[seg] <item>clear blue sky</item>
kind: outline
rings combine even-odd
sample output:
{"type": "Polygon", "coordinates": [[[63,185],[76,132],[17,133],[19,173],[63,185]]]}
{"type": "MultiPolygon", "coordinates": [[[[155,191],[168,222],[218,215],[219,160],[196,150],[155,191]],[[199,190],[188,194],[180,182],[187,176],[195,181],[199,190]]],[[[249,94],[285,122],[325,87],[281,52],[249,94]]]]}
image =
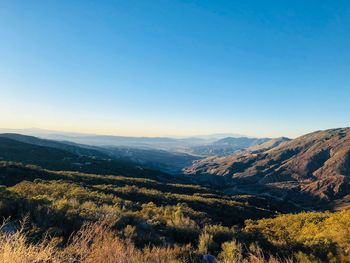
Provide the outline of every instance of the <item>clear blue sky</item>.
{"type": "Polygon", "coordinates": [[[62,0],[58,1],[1,0],[0,8],[0,128],[25,128],[34,127],[58,130],[131,135],[186,135],[231,132],[257,136],[296,136],[310,131],[328,128],[350,126],[350,1],[289,0],[213,1],[159,1],[155,0],[95,1],[62,0]]]}

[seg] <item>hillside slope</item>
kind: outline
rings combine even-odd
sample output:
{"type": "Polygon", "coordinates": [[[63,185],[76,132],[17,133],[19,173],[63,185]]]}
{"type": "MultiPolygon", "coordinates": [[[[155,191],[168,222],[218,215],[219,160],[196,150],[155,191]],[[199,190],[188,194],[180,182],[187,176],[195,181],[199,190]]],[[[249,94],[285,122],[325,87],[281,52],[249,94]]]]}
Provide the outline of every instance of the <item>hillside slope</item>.
{"type": "Polygon", "coordinates": [[[66,141],[60,142],[62,141],[57,141],[38,138],[33,136],[11,133],[4,133],[0,134],[0,138],[5,138],[20,142],[34,145],[47,147],[54,148],[62,150],[81,156],[90,156],[102,158],[111,158],[108,155],[98,150],[94,149],[90,146],[78,144],[72,142],[66,141]]]}
{"type": "MultiPolygon", "coordinates": [[[[116,147],[103,147],[79,144],[69,141],[58,141],[39,138],[20,134],[10,133],[0,134],[0,139],[9,139],[17,142],[43,147],[51,148],[50,151],[55,151],[54,149],[74,154],[76,158],[79,157],[81,158],[86,157],[96,159],[113,160],[118,161],[131,162],[140,166],[163,171],[169,173],[180,173],[183,168],[191,164],[195,160],[199,159],[200,157],[178,152],[170,152],[162,150],[146,148],[138,148],[122,146],[116,147]]],[[[27,155],[22,151],[26,159],[31,157],[27,155]]]]}
{"type": "Polygon", "coordinates": [[[143,167],[136,163],[125,160],[107,159],[101,158],[98,156],[89,156],[77,154],[67,150],[51,147],[22,142],[0,136],[0,161],[6,161],[19,162],[26,164],[41,166],[43,168],[62,171],[75,171],[93,173],[129,176],[144,178],[158,178],[169,179],[174,177],[170,175],[157,170],[150,169],[143,167]]]}
{"type": "Polygon", "coordinates": [[[276,147],[268,148],[265,150],[249,150],[231,155],[226,157],[211,157],[196,162],[190,167],[185,169],[185,173],[195,175],[218,175],[233,178],[235,187],[231,188],[241,191],[257,192],[277,196],[285,199],[292,198],[296,202],[302,205],[314,207],[321,203],[323,208],[325,203],[332,207],[341,200],[349,199],[350,189],[350,128],[344,128],[316,132],[305,135],[293,140],[285,142],[276,147]]]}

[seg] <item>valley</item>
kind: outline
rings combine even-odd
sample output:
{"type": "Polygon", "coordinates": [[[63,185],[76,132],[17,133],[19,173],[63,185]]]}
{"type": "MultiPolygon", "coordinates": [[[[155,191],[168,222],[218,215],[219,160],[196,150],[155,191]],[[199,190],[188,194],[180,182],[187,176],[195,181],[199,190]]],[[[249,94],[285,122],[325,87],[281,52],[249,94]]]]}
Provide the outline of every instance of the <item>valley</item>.
{"type": "MultiPolygon", "coordinates": [[[[70,244],[69,236],[89,222],[95,224],[103,219],[108,231],[125,247],[124,240],[129,240],[145,258],[146,246],[170,249],[173,259],[199,263],[203,254],[210,253],[223,262],[245,258],[259,257],[263,261],[273,257],[300,260],[319,260],[344,259],[348,257],[345,247],[349,244],[345,237],[336,236],[331,232],[324,232],[324,237],[330,239],[333,245],[327,248],[321,239],[312,240],[316,246],[323,246],[321,250],[305,242],[311,238],[310,226],[303,224],[303,239],[295,233],[296,229],[287,229],[283,222],[300,225],[300,220],[305,220],[317,228],[328,227],[346,227],[350,197],[349,179],[350,128],[317,131],[295,139],[284,138],[268,139],[227,138],[204,146],[215,145],[214,152],[221,152],[218,156],[195,155],[156,149],[119,146],[96,146],[67,141],[58,141],[12,133],[0,134],[0,211],[2,218],[11,218],[11,228],[16,229],[23,218],[28,218],[26,238],[40,241],[48,235],[59,239],[63,247],[70,244]],[[233,249],[239,253],[232,256],[227,250],[233,249]],[[224,156],[228,146],[232,146],[231,150],[224,156]],[[282,233],[287,239],[279,240],[282,233]],[[267,225],[272,228],[267,232],[267,225]]],[[[66,251],[55,247],[58,258],[66,251]]],[[[94,240],[92,236],[91,242],[105,242],[94,240]]],[[[90,224],[91,228],[99,226],[90,224]]]]}

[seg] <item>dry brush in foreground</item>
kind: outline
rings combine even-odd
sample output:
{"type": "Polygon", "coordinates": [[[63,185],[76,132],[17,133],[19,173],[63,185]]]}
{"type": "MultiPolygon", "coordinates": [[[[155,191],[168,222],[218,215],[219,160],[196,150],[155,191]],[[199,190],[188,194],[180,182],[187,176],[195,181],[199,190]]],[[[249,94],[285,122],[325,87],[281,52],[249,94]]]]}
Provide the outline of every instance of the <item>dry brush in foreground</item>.
{"type": "MultiPolygon", "coordinates": [[[[137,248],[130,240],[125,240],[116,236],[106,222],[102,221],[94,223],[85,223],[81,229],[72,235],[67,246],[61,246],[57,239],[46,237],[39,242],[33,243],[29,242],[25,228],[25,223],[17,230],[12,231],[6,228],[5,224],[1,227],[0,236],[0,262],[5,263],[79,263],[179,263],[202,262],[201,257],[196,250],[189,246],[157,247],[146,247],[142,249],[137,248]]],[[[244,259],[237,248],[237,244],[233,241],[223,245],[223,250],[217,262],[220,263],[243,262],[252,263],[268,262],[272,263],[285,262],[292,262],[287,260],[279,260],[271,256],[268,260],[264,257],[263,252],[259,249],[247,255],[244,259]]]]}

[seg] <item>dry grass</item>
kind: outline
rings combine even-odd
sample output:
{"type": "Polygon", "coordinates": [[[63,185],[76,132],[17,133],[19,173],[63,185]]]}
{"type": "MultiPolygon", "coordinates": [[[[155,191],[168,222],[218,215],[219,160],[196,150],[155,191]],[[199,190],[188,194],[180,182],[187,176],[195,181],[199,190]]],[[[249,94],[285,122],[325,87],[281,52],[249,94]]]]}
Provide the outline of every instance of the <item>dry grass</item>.
{"type": "Polygon", "coordinates": [[[268,258],[265,257],[262,250],[260,248],[258,251],[254,253],[250,253],[247,258],[243,260],[243,263],[292,263],[294,262],[293,259],[281,259],[270,255],[268,258]]]}
{"type": "Polygon", "coordinates": [[[7,233],[4,231],[5,223],[1,226],[0,241],[0,262],[5,263],[35,263],[50,262],[55,263],[61,262],[58,251],[54,242],[45,240],[45,241],[35,244],[28,244],[25,233],[24,228],[25,223],[21,224],[23,226],[18,230],[11,233],[7,233]]]}
{"type": "Polygon", "coordinates": [[[69,262],[96,263],[133,263],[137,262],[142,263],[151,263],[182,262],[180,259],[182,254],[186,253],[186,248],[180,247],[148,247],[142,250],[136,248],[130,240],[123,240],[113,234],[109,226],[106,222],[95,223],[85,224],[79,232],[72,236],[71,243],[62,252],[63,257],[69,262]]]}
{"type": "Polygon", "coordinates": [[[3,224],[0,230],[0,263],[50,263],[63,262],[72,263],[74,262],[85,263],[178,263],[183,262],[182,257],[188,254],[189,247],[148,247],[142,250],[136,248],[130,240],[123,240],[113,234],[108,224],[104,221],[95,223],[87,223],[76,233],[71,238],[69,244],[63,248],[59,248],[53,239],[46,238],[42,241],[34,244],[29,243],[26,237],[26,234],[23,227],[12,233],[5,233],[3,224]]]}
{"type": "MultiPolygon", "coordinates": [[[[59,247],[53,239],[46,238],[42,241],[34,244],[28,242],[24,228],[24,223],[19,230],[12,232],[5,231],[4,224],[0,229],[0,262],[3,263],[100,263],[189,263],[202,262],[193,254],[190,246],[178,247],[147,247],[141,250],[135,247],[131,241],[121,239],[114,234],[108,223],[104,221],[93,223],[87,223],[76,233],[72,235],[67,246],[63,247],[59,247]]],[[[266,261],[261,250],[259,250],[241,261],[245,263],[264,263],[262,262],[277,263],[281,262],[288,263],[292,261],[284,261],[271,257],[266,261]]],[[[217,262],[226,263],[233,263],[234,261],[228,259],[224,259],[217,262]]]]}

